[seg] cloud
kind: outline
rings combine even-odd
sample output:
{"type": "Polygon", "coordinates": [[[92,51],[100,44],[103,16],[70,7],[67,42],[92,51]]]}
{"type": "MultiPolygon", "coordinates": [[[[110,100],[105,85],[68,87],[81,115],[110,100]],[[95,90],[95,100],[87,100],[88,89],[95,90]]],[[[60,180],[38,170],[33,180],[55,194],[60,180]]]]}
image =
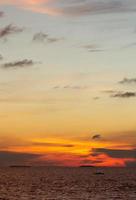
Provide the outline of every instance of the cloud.
{"type": "Polygon", "coordinates": [[[3,66],[1,67],[6,69],[13,68],[21,68],[31,66],[35,64],[36,63],[32,60],[25,59],[23,60],[12,62],[5,63],[0,66],[3,66]]]}
{"type": "Polygon", "coordinates": [[[104,161],[99,159],[97,160],[83,159],[85,160],[81,160],[80,164],[81,162],[81,167],[83,163],[83,166],[87,166],[92,165],[94,166],[98,164],[102,164],[103,162],[104,161]]]}
{"type": "Polygon", "coordinates": [[[0,18],[4,16],[4,12],[2,11],[0,11],[0,18]]]}
{"type": "Polygon", "coordinates": [[[52,3],[54,3],[58,1],[59,0],[20,0],[22,1],[16,0],[1,0],[0,3],[0,5],[15,6],[19,8],[20,8],[33,11],[34,12],[42,13],[50,15],[58,15],[59,13],[58,9],[54,7],[53,7],[52,3]]]}
{"type": "Polygon", "coordinates": [[[64,13],[65,15],[80,16],[94,14],[118,13],[121,12],[134,12],[136,9],[136,4],[134,0],[129,0],[131,1],[125,0],[127,1],[121,0],[116,1],[110,0],[102,0],[104,1],[98,0],[89,0],[81,1],[75,0],[74,2],[72,1],[68,2],[70,3],[65,3],[64,6],[61,6],[60,11],[64,13]]]}
{"type": "Polygon", "coordinates": [[[136,42],[131,42],[133,43],[130,43],[126,45],[123,46],[122,49],[127,49],[128,48],[135,47],[136,46],[136,42]]]}
{"type": "Polygon", "coordinates": [[[47,155],[32,153],[24,153],[9,151],[0,151],[0,166],[4,166],[19,165],[26,165],[39,166],[43,165],[41,166],[48,166],[59,165],[61,161],[58,160],[53,157],[50,158],[50,156],[46,154],[47,155]]]}
{"type": "Polygon", "coordinates": [[[116,1],[110,0],[86,0],[80,1],[82,0],[68,0],[70,1],[64,0],[20,0],[22,1],[14,0],[1,0],[0,3],[2,5],[13,5],[23,9],[31,10],[35,12],[44,13],[50,15],[58,15],[77,16],[81,16],[95,14],[117,13],[128,12],[135,12],[136,10],[136,4],[135,0],[114,0],[116,1]]]}
{"type": "Polygon", "coordinates": [[[62,86],[54,86],[53,89],[66,89],[79,90],[83,90],[89,88],[87,86],[83,86],[75,85],[76,86],[70,85],[66,85],[62,86]]]}
{"type": "Polygon", "coordinates": [[[33,40],[33,41],[43,43],[45,42],[50,43],[54,43],[62,40],[62,38],[59,38],[51,37],[46,33],[40,32],[35,34],[34,33],[33,40]]]}
{"type": "Polygon", "coordinates": [[[129,98],[136,97],[136,92],[128,91],[122,91],[110,90],[106,90],[102,92],[110,94],[110,97],[113,98],[129,98]]]}
{"type": "Polygon", "coordinates": [[[26,164],[31,163],[32,160],[34,159],[34,160],[38,158],[40,156],[36,154],[24,153],[20,153],[12,152],[4,151],[0,151],[0,164],[1,166],[16,165],[22,165],[26,164]]]}
{"type": "Polygon", "coordinates": [[[136,167],[136,161],[126,161],[125,164],[127,167],[136,167]]]}
{"type": "Polygon", "coordinates": [[[104,52],[106,50],[100,49],[92,49],[87,51],[94,53],[100,52],[104,52]]]}
{"type": "Polygon", "coordinates": [[[36,33],[33,37],[33,41],[40,42],[44,42],[45,40],[48,36],[49,35],[44,33],[40,32],[38,33],[36,33]]]}
{"type": "Polygon", "coordinates": [[[51,38],[47,38],[47,42],[49,43],[53,43],[58,42],[63,40],[63,38],[57,38],[53,37],[55,38],[51,37],[53,38],[49,37],[51,38]]]}
{"type": "Polygon", "coordinates": [[[90,155],[97,156],[103,154],[105,154],[109,156],[109,157],[116,158],[131,158],[136,159],[136,149],[124,150],[126,149],[122,150],[124,149],[113,149],[99,148],[95,148],[93,149],[92,150],[92,154],[90,155]]]}
{"type": "Polygon", "coordinates": [[[3,57],[0,53],[0,60],[3,60],[3,57]]]}
{"type": "Polygon", "coordinates": [[[112,90],[105,90],[103,91],[102,92],[110,94],[113,94],[120,91],[112,90]]]}
{"type": "Polygon", "coordinates": [[[106,51],[104,49],[100,49],[97,45],[91,44],[92,45],[88,44],[90,45],[86,45],[80,46],[83,48],[87,50],[89,51],[87,52],[93,52],[91,53],[95,52],[93,53],[97,52],[101,52],[106,51]]]}
{"type": "Polygon", "coordinates": [[[116,98],[129,98],[136,97],[136,92],[118,92],[112,95],[111,96],[111,97],[116,98]]]}
{"type": "Polygon", "coordinates": [[[44,142],[34,142],[33,145],[41,146],[54,147],[62,147],[71,148],[75,146],[71,144],[54,143],[44,142]]]}
{"type": "Polygon", "coordinates": [[[93,136],[92,137],[93,140],[97,140],[101,139],[101,135],[99,134],[97,134],[93,136]]]}
{"type": "Polygon", "coordinates": [[[22,28],[20,28],[11,24],[10,24],[6,26],[5,27],[0,29],[0,38],[6,38],[8,36],[19,33],[23,32],[24,29],[22,28]]]}
{"type": "Polygon", "coordinates": [[[97,96],[92,98],[94,99],[92,100],[99,100],[101,98],[97,96]]]}
{"type": "Polygon", "coordinates": [[[118,82],[121,84],[131,84],[135,83],[136,85],[136,78],[125,78],[122,80],[118,82]]]}

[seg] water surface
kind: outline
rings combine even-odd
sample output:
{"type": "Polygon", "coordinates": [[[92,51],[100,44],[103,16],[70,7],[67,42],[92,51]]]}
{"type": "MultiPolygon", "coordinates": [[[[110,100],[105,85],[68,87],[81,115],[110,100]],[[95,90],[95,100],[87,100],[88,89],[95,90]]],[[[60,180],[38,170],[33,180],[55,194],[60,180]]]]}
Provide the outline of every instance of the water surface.
{"type": "Polygon", "coordinates": [[[119,200],[136,200],[136,168],[70,168],[48,167],[35,168],[0,168],[0,200],[106,200],[110,200],[114,199],[119,200]],[[103,172],[99,173],[96,172],[103,172]]]}

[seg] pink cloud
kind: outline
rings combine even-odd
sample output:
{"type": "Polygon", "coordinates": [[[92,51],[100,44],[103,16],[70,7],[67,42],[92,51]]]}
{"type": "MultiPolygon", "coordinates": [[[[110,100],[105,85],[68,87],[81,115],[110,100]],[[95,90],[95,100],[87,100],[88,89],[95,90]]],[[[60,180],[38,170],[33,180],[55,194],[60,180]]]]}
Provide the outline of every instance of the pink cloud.
{"type": "Polygon", "coordinates": [[[55,0],[1,0],[0,3],[2,5],[8,5],[17,6],[17,7],[29,10],[36,12],[42,13],[50,15],[58,15],[61,13],[58,10],[58,9],[53,8],[51,5],[51,3],[57,1],[55,0]]]}

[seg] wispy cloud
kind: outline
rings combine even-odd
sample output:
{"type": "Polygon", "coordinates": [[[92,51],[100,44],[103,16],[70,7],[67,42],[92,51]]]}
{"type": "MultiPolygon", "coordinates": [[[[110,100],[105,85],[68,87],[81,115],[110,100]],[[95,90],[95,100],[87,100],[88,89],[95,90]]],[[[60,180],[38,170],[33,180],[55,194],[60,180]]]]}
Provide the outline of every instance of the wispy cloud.
{"type": "MultiPolygon", "coordinates": [[[[116,90],[111,90],[113,89],[109,90],[104,90],[101,92],[109,94],[113,94],[117,92],[116,90]]],[[[120,91],[118,91],[118,92],[119,92],[120,91]]]]}
{"type": "Polygon", "coordinates": [[[40,146],[54,147],[60,147],[71,148],[75,146],[71,144],[54,143],[44,142],[34,142],[33,145],[40,146]]]}
{"type": "Polygon", "coordinates": [[[0,39],[3,38],[5,38],[11,35],[23,32],[24,29],[13,25],[11,24],[8,25],[2,28],[0,28],[0,39]]]}
{"type": "Polygon", "coordinates": [[[102,52],[106,50],[100,48],[96,45],[92,44],[87,44],[89,45],[82,45],[81,47],[87,50],[89,52],[93,52],[91,53],[95,52],[93,53],[98,52],[102,52]]]}
{"type": "Polygon", "coordinates": [[[48,43],[53,43],[58,42],[63,40],[63,38],[58,38],[52,37],[48,37],[47,40],[48,43]]]}
{"type": "Polygon", "coordinates": [[[19,1],[15,0],[1,0],[0,3],[2,5],[14,5],[24,9],[31,10],[35,12],[46,13],[44,14],[53,15],[59,15],[78,16],[90,15],[93,14],[110,13],[129,12],[135,12],[136,10],[136,4],[135,0],[120,0],[116,1],[110,0],[102,0],[104,1],[98,0],[86,0],[82,1],[76,0],[68,0],[70,1],[64,0],[23,0],[19,1]]]}
{"type": "Polygon", "coordinates": [[[89,88],[87,86],[73,85],[65,85],[63,86],[54,86],[53,89],[66,89],[79,90],[83,90],[89,88]]]}
{"type": "Polygon", "coordinates": [[[33,36],[33,41],[36,42],[45,43],[43,42],[49,43],[53,43],[63,40],[63,38],[60,38],[50,37],[49,34],[41,32],[37,33],[33,36]]]}
{"type": "Polygon", "coordinates": [[[97,96],[92,98],[94,99],[92,100],[99,100],[101,98],[97,96]]]}
{"type": "Polygon", "coordinates": [[[23,60],[12,62],[5,63],[0,66],[3,66],[1,67],[6,69],[13,68],[21,68],[31,66],[35,64],[36,63],[32,60],[25,59],[23,60]]]}
{"type": "Polygon", "coordinates": [[[131,84],[135,83],[136,85],[136,78],[125,78],[122,80],[118,82],[121,84],[131,84]]]}

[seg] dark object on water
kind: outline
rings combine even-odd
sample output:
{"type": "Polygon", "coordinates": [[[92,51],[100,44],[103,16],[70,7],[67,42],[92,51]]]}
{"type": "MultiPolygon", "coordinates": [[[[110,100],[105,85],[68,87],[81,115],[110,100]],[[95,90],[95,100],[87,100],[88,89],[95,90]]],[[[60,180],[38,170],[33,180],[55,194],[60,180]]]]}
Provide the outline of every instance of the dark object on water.
{"type": "Polygon", "coordinates": [[[98,175],[104,175],[104,172],[96,172],[93,174],[98,175]]]}

